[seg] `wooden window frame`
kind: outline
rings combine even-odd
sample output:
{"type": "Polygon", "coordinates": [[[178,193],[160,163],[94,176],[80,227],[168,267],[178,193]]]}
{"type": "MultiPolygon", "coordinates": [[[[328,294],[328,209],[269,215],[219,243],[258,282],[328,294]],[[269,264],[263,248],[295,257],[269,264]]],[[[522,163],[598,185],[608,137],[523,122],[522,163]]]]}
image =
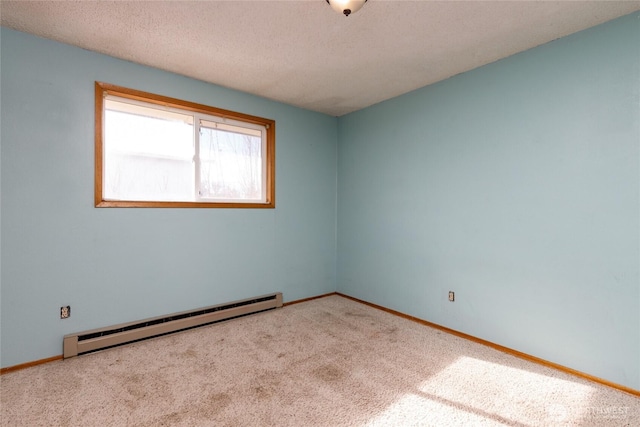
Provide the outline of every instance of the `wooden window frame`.
{"type": "Polygon", "coordinates": [[[95,82],[95,181],[94,196],[95,207],[148,208],[275,208],[275,121],[273,120],[231,111],[205,105],[136,90],[101,82],[95,82]],[[103,196],[103,169],[104,155],[103,151],[104,125],[104,100],[107,95],[134,100],[166,107],[174,108],[190,112],[216,116],[222,118],[264,126],[266,130],[266,177],[263,183],[266,187],[266,202],[235,202],[187,201],[141,201],[105,200],[103,196]]]}

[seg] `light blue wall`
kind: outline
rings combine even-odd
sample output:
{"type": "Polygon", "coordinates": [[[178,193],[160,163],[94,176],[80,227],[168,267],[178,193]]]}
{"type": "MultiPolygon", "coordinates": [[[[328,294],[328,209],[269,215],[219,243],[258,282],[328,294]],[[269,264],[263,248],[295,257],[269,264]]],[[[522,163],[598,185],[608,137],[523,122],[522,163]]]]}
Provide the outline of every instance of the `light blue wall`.
{"type": "Polygon", "coordinates": [[[338,291],[381,305],[640,390],[640,213],[639,209],[640,181],[639,153],[640,135],[640,15],[636,13],[520,54],[341,118],[338,133],[338,291]],[[447,302],[447,291],[456,291],[456,303],[447,302]]]}
{"type": "Polygon", "coordinates": [[[2,28],[1,35],[1,180],[2,188],[1,223],[2,266],[1,279],[1,365],[5,367],[61,354],[63,334],[239,299],[279,290],[288,301],[335,291],[337,127],[335,118],[307,111],[2,28]],[[94,84],[97,80],[276,120],[276,210],[162,209],[99,209],[93,208],[94,84]],[[67,304],[72,306],[71,319],[59,320],[59,307],[67,304]]]}
{"type": "Polygon", "coordinates": [[[288,301],[337,290],[640,390],[640,63],[638,14],[634,14],[341,118],[336,119],[5,29],[1,29],[0,226],[1,366],[10,366],[60,354],[63,334],[280,290],[288,301]],[[277,206],[276,210],[100,209],[93,208],[93,81],[107,82],[277,120],[277,206]],[[72,305],[72,318],[61,321],[57,312],[62,305],[72,305]],[[457,302],[446,302],[447,290],[456,290],[457,302]],[[336,232],[338,239],[338,277],[336,282],[336,232]],[[336,230],[336,185],[338,206],[336,230]]]}

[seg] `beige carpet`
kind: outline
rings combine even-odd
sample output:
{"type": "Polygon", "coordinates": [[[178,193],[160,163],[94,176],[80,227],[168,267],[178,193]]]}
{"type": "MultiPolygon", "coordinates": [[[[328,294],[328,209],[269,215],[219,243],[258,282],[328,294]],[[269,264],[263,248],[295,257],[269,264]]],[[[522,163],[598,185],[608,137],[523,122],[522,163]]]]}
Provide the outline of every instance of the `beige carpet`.
{"type": "Polygon", "coordinates": [[[640,426],[640,398],[548,369],[338,296],[331,296],[248,317],[7,374],[1,377],[1,426],[466,426],[512,425],[517,426],[640,426]]]}

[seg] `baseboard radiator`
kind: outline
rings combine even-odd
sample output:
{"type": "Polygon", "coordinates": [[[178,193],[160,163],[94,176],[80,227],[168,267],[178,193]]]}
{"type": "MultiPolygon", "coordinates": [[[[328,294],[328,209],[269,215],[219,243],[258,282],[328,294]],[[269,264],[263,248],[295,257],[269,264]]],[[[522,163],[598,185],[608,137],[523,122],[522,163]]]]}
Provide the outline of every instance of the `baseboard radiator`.
{"type": "Polygon", "coordinates": [[[132,322],[66,335],[63,339],[63,357],[67,358],[104,349],[196,327],[277,308],[283,306],[282,293],[270,294],[213,306],[132,322]]]}

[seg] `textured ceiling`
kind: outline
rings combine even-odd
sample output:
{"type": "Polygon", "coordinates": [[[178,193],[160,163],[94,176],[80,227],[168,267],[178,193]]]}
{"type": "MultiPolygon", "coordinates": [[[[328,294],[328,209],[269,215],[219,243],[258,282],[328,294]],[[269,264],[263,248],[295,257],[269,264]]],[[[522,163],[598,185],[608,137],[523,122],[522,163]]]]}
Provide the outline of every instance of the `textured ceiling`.
{"type": "Polygon", "coordinates": [[[339,15],[322,0],[282,1],[0,1],[0,15],[3,26],[206,81],[330,115],[339,116],[368,106],[640,9],[640,1],[411,1],[369,0],[360,11],[348,17],[339,15]]]}

